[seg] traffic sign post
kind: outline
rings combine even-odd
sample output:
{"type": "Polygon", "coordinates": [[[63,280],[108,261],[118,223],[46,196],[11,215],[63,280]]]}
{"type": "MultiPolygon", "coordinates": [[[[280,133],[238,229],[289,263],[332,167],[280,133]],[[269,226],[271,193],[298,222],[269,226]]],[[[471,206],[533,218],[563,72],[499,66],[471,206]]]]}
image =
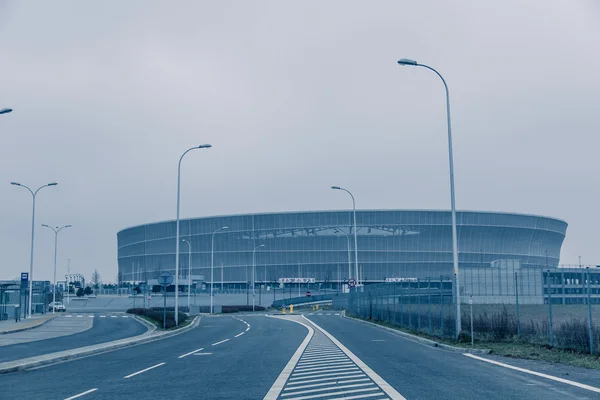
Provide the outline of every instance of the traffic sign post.
{"type": "Polygon", "coordinates": [[[167,286],[169,286],[173,281],[173,277],[171,273],[167,272],[164,272],[159,275],[158,281],[161,286],[163,286],[163,297],[164,301],[163,312],[163,329],[166,329],[166,292],[167,286]]]}
{"type": "Polygon", "coordinates": [[[352,278],[348,280],[348,286],[351,287],[355,287],[356,285],[356,280],[353,278],[352,278]]]}

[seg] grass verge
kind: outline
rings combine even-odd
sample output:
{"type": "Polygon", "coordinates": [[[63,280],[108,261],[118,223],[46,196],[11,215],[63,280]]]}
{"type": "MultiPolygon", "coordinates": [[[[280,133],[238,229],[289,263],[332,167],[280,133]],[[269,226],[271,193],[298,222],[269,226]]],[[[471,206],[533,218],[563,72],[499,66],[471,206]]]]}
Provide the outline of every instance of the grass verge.
{"type": "Polygon", "coordinates": [[[163,323],[161,320],[160,322],[146,316],[142,315],[138,315],[136,316],[150,323],[155,326],[156,326],[157,330],[164,331],[171,331],[175,330],[180,329],[192,323],[194,319],[193,317],[189,317],[184,321],[177,326],[171,327],[172,328],[163,329],[163,323]]]}
{"type": "MultiPolygon", "coordinates": [[[[473,348],[482,349],[489,349],[491,354],[507,357],[543,361],[568,365],[590,369],[595,369],[600,370],[600,357],[596,355],[583,354],[578,352],[549,347],[544,345],[539,345],[517,341],[486,342],[476,340],[473,348]]],[[[366,321],[383,326],[441,343],[463,348],[472,348],[470,343],[458,342],[454,340],[431,336],[421,331],[401,328],[392,324],[360,318],[353,316],[348,317],[366,321]]]]}

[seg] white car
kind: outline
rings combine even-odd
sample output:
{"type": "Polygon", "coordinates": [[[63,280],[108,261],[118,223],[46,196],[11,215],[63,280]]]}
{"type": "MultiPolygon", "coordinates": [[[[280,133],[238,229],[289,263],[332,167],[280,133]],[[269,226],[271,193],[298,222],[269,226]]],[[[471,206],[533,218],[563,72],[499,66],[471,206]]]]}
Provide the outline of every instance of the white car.
{"type": "Polygon", "coordinates": [[[59,302],[51,302],[49,305],[49,310],[47,311],[52,312],[54,308],[55,313],[56,312],[65,312],[66,310],[66,308],[63,303],[59,302]]]}

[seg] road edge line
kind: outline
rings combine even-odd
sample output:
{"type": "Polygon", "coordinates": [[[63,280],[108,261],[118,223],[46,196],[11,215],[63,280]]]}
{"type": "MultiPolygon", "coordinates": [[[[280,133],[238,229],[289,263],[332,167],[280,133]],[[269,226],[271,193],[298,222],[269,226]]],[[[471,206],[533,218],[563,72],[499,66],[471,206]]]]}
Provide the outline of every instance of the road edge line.
{"type": "Polygon", "coordinates": [[[514,366],[497,361],[478,356],[471,354],[463,354],[465,356],[482,361],[486,362],[509,369],[510,369],[540,377],[559,382],[580,388],[595,392],[600,394],[600,388],[585,384],[569,380],[538,372],[519,367],[514,366]]]}
{"type": "Polygon", "coordinates": [[[49,322],[58,317],[58,313],[54,313],[57,315],[52,316],[52,317],[45,320],[39,324],[32,326],[9,331],[3,330],[5,331],[0,331],[0,335],[4,334],[8,334],[21,332],[37,328],[44,325],[49,322]]]}
{"type": "Polygon", "coordinates": [[[288,379],[303,353],[314,335],[314,329],[309,325],[297,320],[274,316],[269,318],[275,318],[290,321],[302,325],[307,328],[308,332],[303,341],[297,349],[265,396],[263,400],[276,400],[282,391],[288,379]]]}
{"type": "Polygon", "coordinates": [[[393,400],[406,400],[406,399],[374,371],[368,366],[331,334],[322,328],[313,321],[302,315],[302,317],[313,325],[333,342],[337,346],[370,378],[393,400]]]}
{"type": "Polygon", "coordinates": [[[172,331],[159,333],[155,335],[149,335],[146,333],[130,338],[119,339],[115,341],[107,342],[64,351],[37,356],[19,360],[8,361],[5,364],[21,361],[25,361],[24,363],[3,367],[0,362],[0,374],[10,373],[31,368],[45,366],[60,362],[72,360],[121,349],[127,347],[144,344],[172,337],[186,332],[198,326],[200,321],[200,316],[196,316],[190,324],[185,327],[172,331]],[[77,351],[72,354],[60,354],[71,351],[77,351]],[[98,347],[91,349],[89,347],[98,347]]]}

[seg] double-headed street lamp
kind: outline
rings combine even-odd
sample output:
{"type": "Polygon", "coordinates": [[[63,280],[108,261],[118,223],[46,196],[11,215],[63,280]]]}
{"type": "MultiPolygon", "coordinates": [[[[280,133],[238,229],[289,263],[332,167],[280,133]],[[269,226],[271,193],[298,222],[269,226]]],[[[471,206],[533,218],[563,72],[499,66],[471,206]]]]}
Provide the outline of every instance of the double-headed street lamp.
{"type": "Polygon", "coordinates": [[[188,247],[188,286],[187,301],[188,311],[189,313],[190,302],[191,282],[191,243],[185,239],[182,239],[182,243],[183,242],[187,243],[188,247]]]}
{"type": "Polygon", "coordinates": [[[255,258],[256,250],[262,247],[265,247],[264,243],[254,248],[253,253],[253,259],[252,274],[252,278],[253,302],[252,307],[253,305],[253,311],[255,311],[255,258]]]}
{"type": "MultiPolygon", "coordinates": [[[[51,229],[54,231],[55,235],[55,239],[54,260],[53,283],[53,304],[56,300],[55,292],[56,290],[56,277],[57,255],[57,247],[58,233],[63,229],[72,227],[72,225],[66,225],[61,227],[57,227],[55,228],[45,224],[42,224],[42,227],[46,227],[51,229]]],[[[53,314],[55,312],[55,308],[53,305],[52,310],[53,314]]]]}
{"type": "Polygon", "coordinates": [[[2,108],[4,109],[0,109],[0,114],[5,114],[9,113],[13,111],[13,109],[7,108],[2,108]]]}
{"type": "Polygon", "coordinates": [[[331,189],[337,190],[341,190],[347,192],[351,196],[353,205],[353,209],[354,231],[354,240],[355,244],[354,248],[355,252],[355,275],[356,285],[359,285],[358,255],[357,248],[357,229],[356,214],[355,199],[351,192],[344,188],[337,186],[331,186],[331,189]]]}
{"type": "Polygon", "coordinates": [[[456,336],[458,339],[461,329],[460,293],[457,241],[456,214],[455,203],[454,169],[453,162],[453,151],[451,129],[449,90],[445,80],[439,72],[433,68],[424,64],[421,64],[413,60],[407,59],[399,59],[398,64],[402,66],[419,66],[433,71],[442,81],[445,89],[446,97],[447,127],[449,162],[450,188],[451,206],[452,232],[453,258],[453,263],[456,286],[456,336]]]}
{"type": "Polygon", "coordinates": [[[228,226],[224,226],[220,228],[219,228],[212,233],[211,244],[211,277],[210,298],[210,312],[212,315],[213,311],[213,301],[214,293],[213,289],[214,285],[214,238],[216,233],[222,230],[224,230],[228,229],[228,226]]]}
{"type": "Polygon", "coordinates": [[[192,150],[199,149],[209,148],[213,147],[209,144],[204,144],[190,148],[183,153],[180,158],[178,165],[177,192],[177,199],[176,222],[176,245],[175,254],[176,258],[175,273],[175,325],[178,326],[178,299],[179,277],[179,249],[180,237],[179,239],[180,226],[179,222],[180,216],[180,187],[181,165],[182,160],[185,155],[192,150]]]}
{"type": "Polygon", "coordinates": [[[30,260],[29,283],[29,298],[28,303],[27,318],[31,318],[32,304],[32,295],[33,269],[34,247],[35,218],[35,212],[36,196],[38,192],[42,189],[46,187],[56,186],[58,184],[54,182],[49,183],[38,188],[35,192],[25,185],[15,182],[11,182],[11,185],[22,187],[28,190],[31,194],[33,199],[32,204],[32,224],[31,243],[30,260]]]}

